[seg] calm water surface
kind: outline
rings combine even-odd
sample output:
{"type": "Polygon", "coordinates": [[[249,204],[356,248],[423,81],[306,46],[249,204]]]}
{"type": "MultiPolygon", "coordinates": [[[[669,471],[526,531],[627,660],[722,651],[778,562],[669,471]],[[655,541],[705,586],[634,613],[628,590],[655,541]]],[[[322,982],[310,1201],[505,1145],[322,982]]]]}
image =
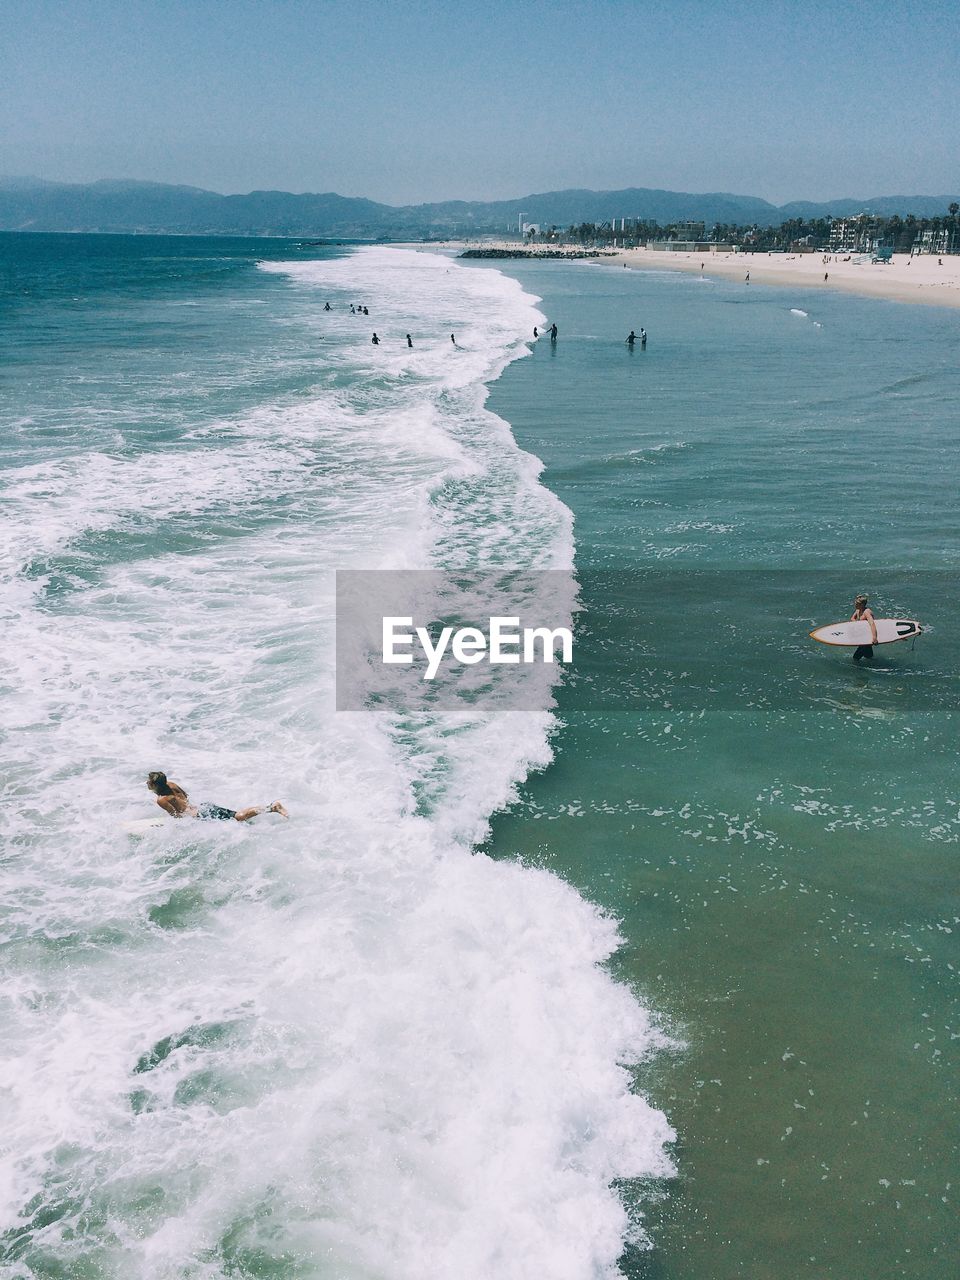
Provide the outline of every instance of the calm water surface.
{"type": "Polygon", "coordinates": [[[625,1274],[650,1280],[872,1276],[937,1280],[957,1270],[957,856],[960,819],[955,727],[960,647],[956,598],[960,314],[865,300],[591,266],[510,264],[560,332],[555,348],[544,343],[496,384],[490,406],[512,422],[520,444],[545,460],[544,480],[573,511],[584,612],[573,677],[561,691],[556,763],[525,786],[520,805],[494,822],[493,853],[523,856],[558,871],[619,917],[627,944],[615,962],[684,1045],[639,1074],[678,1130],[679,1177],[647,1217],[657,1249],[624,1255],[625,1274]],[[881,649],[871,671],[806,639],[812,625],[849,616],[854,593],[870,591],[877,614],[919,616],[930,628],[917,646],[881,649]],[[647,351],[624,347],[626,332],[646,326],[647,351]],[[682,659],[671,662],[670,627],[689,628],[674,639],[682,659]]]}

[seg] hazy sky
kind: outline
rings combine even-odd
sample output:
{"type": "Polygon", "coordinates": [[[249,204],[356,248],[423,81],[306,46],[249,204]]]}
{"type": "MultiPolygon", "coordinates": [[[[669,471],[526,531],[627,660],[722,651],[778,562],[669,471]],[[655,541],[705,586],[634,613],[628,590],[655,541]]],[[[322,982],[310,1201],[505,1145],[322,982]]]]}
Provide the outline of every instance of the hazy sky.
{"type": "Polygon", "coordinates": [[[893,194],[953,194],[960,190],[960,54],[957,0],[835,0],[831,3],[764,0],[557,1],[319,0],[2,0],[0,7],[0,173],[76,181],[108,177],[180,182],[230,192],[262,188],[337,192],[397,203],[454,198],[502,198],[567,187],[617,188],[631,186],[755,194],[774,201],[893,194]]]}

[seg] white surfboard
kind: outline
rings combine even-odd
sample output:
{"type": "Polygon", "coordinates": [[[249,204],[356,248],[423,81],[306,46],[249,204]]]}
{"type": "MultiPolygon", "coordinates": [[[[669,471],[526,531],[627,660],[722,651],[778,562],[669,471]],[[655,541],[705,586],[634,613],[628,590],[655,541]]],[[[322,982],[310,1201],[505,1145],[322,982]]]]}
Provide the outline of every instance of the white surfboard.
{"type": "Polygon", "coordinates": [[[131,836],[141,836],[146,834],[153,829],[164,825],[165,820],[160,817],[152,817],[122,822],[121,829],[131,836]]]}
{"type": "Polygon", "coordinates": [[[870,623],[866,620],[839,622],[825,625],[810,632],[810,637],[821,643],[834,646],[849,647],[874,644],[888,644],[911,639],[922,634],[922,628],[918,621],[905,619],[877,618],[875,622],[878,638],[873,642],[870,623]]]}

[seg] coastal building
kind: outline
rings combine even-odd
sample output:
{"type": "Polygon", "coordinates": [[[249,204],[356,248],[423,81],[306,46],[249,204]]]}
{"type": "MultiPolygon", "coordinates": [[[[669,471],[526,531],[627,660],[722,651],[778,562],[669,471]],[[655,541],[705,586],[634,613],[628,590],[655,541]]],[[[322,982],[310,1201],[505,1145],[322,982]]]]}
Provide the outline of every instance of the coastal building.
{"type": "Polygon", "coordinates": [[[699,222],[686,222],[675,224],[672,239],[700,242],[705,241],[705,223],[701,221],[699,222]]]}
{"type": "Polygon", "coordinates": [[[929,228],[920,232],[911,248],[911,256],[920,255],[943,255],[950,252],[951,244],[950,228],[942,227],[940,228],[929,228]]]}
{"type": "Polygon", "coordinates": [[[729,243],[721,243],[703,240],[650,240],[646,241],[645,249],[666,252],[681,252],[710,254],[735,252],[739,251],[739,246],[729,243]]]}
{"type": "Polygon", "coordinates": [[[872,253],[880,242],[880,230],[876,221],[872,216],[865,214],[854,217],[835,220],[831,226],[830,237],[830,250],[834,253],[872,253]]]}

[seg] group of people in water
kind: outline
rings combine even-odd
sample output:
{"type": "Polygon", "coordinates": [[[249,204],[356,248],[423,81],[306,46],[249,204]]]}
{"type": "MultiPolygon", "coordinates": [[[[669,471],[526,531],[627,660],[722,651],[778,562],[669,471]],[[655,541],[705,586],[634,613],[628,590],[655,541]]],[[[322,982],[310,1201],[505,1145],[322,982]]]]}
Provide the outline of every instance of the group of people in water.
{"type": "MultiPolygon", "coordinates": [[[[369,309],[365,304],[350,304],[350,315],[356,315],[369,316],[369,309]]],[[[375,330],[371,338],[371,344],[375,346],[381,345],[383,341],[375,330]]],[[[408,349],[412,349],[414,345],[411,333],[405,333],[405,341],[408,349]]],[[[331,312],[333,308],[328,300],[323,307],[324,312],[331,312]]],[[[451,333],[450,338],[452,345],[457,346],[455,334],[451,333]]]]}
{"type": "MultiPolygon", "coordinates": [[[[554,322],[541,332],[540,326],[533,326],[533,339],[538,340],[542,337],[548,337],[552,345],[557,343],[558,335],[558,325],[554,322]]],[[[626,344],[631,351],[638,342],[641,349],[645,350],[647,343],[647,334],[645,328],[641,327],[638,334],[632,328],[626,339],[626,344]]],[[[369,312],[368,308],[361,304],[350,304],[350,314],[368,316],[369,312]]],[[[383,340],[375,330],[371,338],[371,344],[375,346],[382,345],[383,340]]],[[[414,345],[411,333],[405,333],[405,341],[408,349],[412,349],[414,345]]],[[[328,313],[333,310],[330,303],[326,301],[323,310],[328,313]]],[[[453,346],[457,346],[455,333],[450,333],[450,340],[453,346]]]]}
{"type": "MultiPolygon", "coordinates": [[[[556,343],[558,335],[558,326],[553,322],[548,329],[544,330],[544,336],[549,336],[552,344],[556,343]]],[[[539,331],[538,327],[534,325],[533,336],[537,341],[542,336],[539,331]]]]}

